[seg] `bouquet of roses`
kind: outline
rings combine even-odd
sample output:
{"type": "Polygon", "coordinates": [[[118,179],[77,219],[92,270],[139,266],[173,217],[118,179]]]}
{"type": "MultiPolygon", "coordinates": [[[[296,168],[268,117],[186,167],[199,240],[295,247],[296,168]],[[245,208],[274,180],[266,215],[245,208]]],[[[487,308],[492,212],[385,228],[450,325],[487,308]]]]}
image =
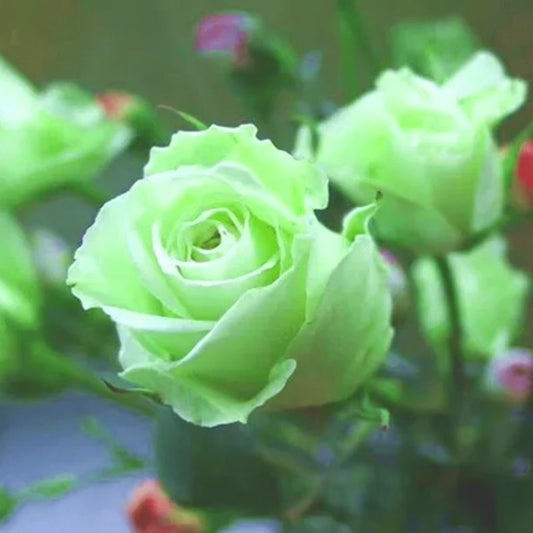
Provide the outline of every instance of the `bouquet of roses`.
{"type": "MultiPolygon", "coordinates": [[[[0,154],[0,241],[5,254],[0,264],[0,391],[11,396],[48,394],[76,385],[156,418],[156,481],[148,481],[136,491],[127,512],[136,533],[235,531],[404,533],[531,531],[533,484],[528,467],[533,445],[533,352],[522,345],[530,275],[509,262],[507,232],[533,215],[533,135],[530,127],[502,144],[495,128],[526,101],[526,82],[508,75],[498,57],[481,47],[460,19],[401,24],[393,30],[390,68],[384,68],[352,2],[338,1],[345,88],[352,101],[333,110],[320,85],[320,53],[312,52],[302,58],[258,18],[244,13],[220,13],[203,18],[197,29],[195,47],[203,55],[213,57],[246,110],[247,120],[237,126],[208,125],[178,110],[184,128],[169,137],[157,114],[142,98],[115,92],[94,96],[71,84],[55,84],[40,93],[5,63],[0,63],[0,154]],[[20,207],[55,191],[79,194],[99,207],[74,256],[55,236],[40,230],[30,240],[15,216],[20,207]],[[128,190],[113,198],[104,198],[91,179],[135,138],[137,151],[152,145],[143,170],[128,190]],[[272,126],[282,94],[293,103],[284,125],[294,141],[283,150],[262,134],[272,126]],[[374,75],[373,85],[364,90],[354,69],[357,56],[374,75]],[[82,334],[58,335],[53,324],[66,315],[82,334]],[[96,350],[116,372],[101,377],[92,369],[96,350]],[[64,280],[85,311],[68,293],[64,280]]],[[[22,499],[6,488],[0,491],[0,516],[8,516],[22,499]]],[[[136,461],[124,450],[118,473],[135,467],[136,461]]]]}

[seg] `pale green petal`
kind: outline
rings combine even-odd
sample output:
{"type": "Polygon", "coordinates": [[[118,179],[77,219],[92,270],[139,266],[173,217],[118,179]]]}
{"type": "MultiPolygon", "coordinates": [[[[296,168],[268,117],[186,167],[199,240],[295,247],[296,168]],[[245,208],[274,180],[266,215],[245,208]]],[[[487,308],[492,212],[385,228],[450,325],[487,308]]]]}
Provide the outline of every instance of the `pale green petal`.
{"type": "Polygon", "coordinates": [[[226,128],[214,125],[206,130],[195,132],[180,132],[174,135],[168,147],[152,149],[149,162],[145,168],[145,175],[150,176],[158,173],[176,169],[180,166],[189,165],[198,165],[209,168],[223,161],[238,163],[249,169],[258,179],[262,186],[292,211],[296,214],[302,214],[308,208],[324,208],[327,203],[327,182],[325,176],[313,166],[305,162],[295,160],[287,153],[277,149],[270,141],[257,139],[255,126],[248,124],[233,128],[226,128]]]}
{"type": "Polygon", "coordinates": [[[0,261],[0,315],[4,315],[26,326],[35,326],[38,321],[38,310],[40,302],[40,297],[36,273],[29,244],[21,228],[13,217],[7,213],[0,211],[0,248],[2,252],[2,257],[0,261]]]}
{"type": "Polygon", "coordinates": [[[66,82],[55,82],[47,87],[39,96],[39,104],[40,108],[55,116],[60,117],[77,124],[87,126],[91,126],[99,123],[105,118],[103,110],[93,95],[83,90],[74,84],[66,82]]]}
{"type": "Polygon", "coordinates": [[[254,271],[277,252],[277,240],[275,230],[259,222],[253,217],[247,222],[239,239],[222,255],[213,260],[203,261],[174,261],[183,277],[190,280],[224,280],[233,279],[254,271]]]}
{"type": "MultiPolygon", "coordinates": [[[[31,94],[31,103],[22,106],[30,115],[16,117],[10,112],[11,119],[2,120],[3,102],[0,106],[0,159],[2,163],[2,174],[0,178],[0,206],[11,207],[32,199],[46,191],[92,178],[119,152],[123,150],[131,140],[133,132],[125,125],[107,120],[92,95],[71,84],[64,83],[54,85],[39,95],[31,94]]],[[[0,62],[0,89],[5,72],[0,62]]],[[[30,98],[27,93],[23,100],[30,98]]]]}
{"type": "Polygon", "coordinates": [[[322,296],[332,272],[344,257],[348,251],[350,243],[346,238],[339,234],[330,230],[318,222],[314,224],[314,237],[311,249],[308,268],[307,293],[306,320],[310,320],[315,313],[318,304],[322,296]]]}
{"type": "Polygon", "coordinates": [[[439,276],[439,272],[434,261],[424,258],[417,261],[413,264],[411,272],[413,281],[416,289],[418,316],[421,325],[428,340],[433,346],[442,348],[449,331],[449,319],[444,290],[439,276]]]}
{"type": "Polygon", "coordinates": [[[193,348],[214,326],[216,322],[197,320],[191,320],[144,314],[106,306],[102,309],[116,324],[120,335],[126,330],[144,349],[145,358],[139,359],[140,352],[122,350],[118,356],[124,369],[134,365],[152,363],[156,361],[178,361],[189,353],[193,348]]]}
{"type": "Polygon", "coordinates": [[[0,206],[12,206],[28,200],[48,190],[89,179],[99,172],[119,150],[123,148],[129,139],[120,125],[106,121],[92,127],[73,123],[44,111],[38,111],[30,122],[25,123],[23,127],[13,129],[0,127],[0,158],[2,162],[2,174],[0,178],[0,206]]]}
{"type": "MultiPolygon", "coordinates": [[[[287,360],[283,355],[300,328],[305,316],[307,262],[310,243],[297,239],[295,255],[298,259],[293,267],[272,284],[264,288],[248,290],[187,356],[174,363],[161,362],[155,369],[153,363],[140,363],[138,354],[133,356],[136,361],[134,366],[125,368],[124,377],[159,394],[185,419],[206,425],[243,421],[251,410],[279,392],[288,377],[294,370],[294,362],[287,360]]],[[[127,352],[129,348],[126,342],[123,346],[123,352],[127,352]]],[[[128,357],[123,354],[122,361],[128,357]]]]}
{"type": "Polygon", "coordinates": [[[222,316],[245,292],[251,289],[265,286],[275,281],[280,272],[279,259],[279,254],[276,254],[254,270],[238,277],[222,280],[194,280],[183,278],[178,269],[173,273],[166,274],[166,278],[192,317],[203,320],[215,320],[222,316]]]}
{"type": "Polygon", "coordinates": [[[12,68],[7,62],[0,57],[0,94],[2,95],[0,99],[0,127],[19,125],[29,119],[35,111],[37,94],[35,90],[29,82],[12,68]]]}
{"type": "Polygon", "coordinates": [[[525,101],[527,90],[527,84],[522,80],[508,78],[500,61],[491,53],[483,51],[476,54],[455,74],[443,85],[444,89],[458,99],[464,110],[472,119],[494,125],[520,107],[525,101]]]}
{"type": "MultiPolygon", "coordinates": [[[[392,117],[387,114],[382,102],[375,92],[364,96],[360,99],[336,112],[319,125],[320,145],[316,162],[325,169],[329,177],[348,196],[356,202],[366,204],[374,201],[377,189],[384,193],[390,192],[416,203],[431,202],[430,186],[416,156],[416,151],[409,139],[405,138],[392,117]]],[[[295,157],[304,157],[311,158],[311,136],[308,128],[301,128],[298,134],[294,151],[295,157]]]]}
{"type": "Polygon", "coordinates": [[[451,255],[451,262],[460,295],[461,312],[466,333],[467,348],[473,351],[486,354],[500,352],[512,342],[518,329],[524,309],[526,295],[529,288],[529,282],[526,274],[513,268],[506,260],[506,246],[503,239],[495,238],[484,243],[469,253],[451,255]]]}
{"type": "Polygon", "coordinates": [[[368,233],[370,226],[370,222],[375,215],[379,210],[379,203],[374,203],[362,207],[356,208],[351,211],[344,217],[343,224],[342,233],[349,242],[353,241],[357,235],[368,233]]]}
{"type": "MultiPolygon", "coordinates": [[[[177,379],[165,366],[156,364],[144,367],[136,366],[122,373],[123,377],[152,391],[156,391],[164,403],[170,405],[179,416],[190,423],[208,427],[238,422],[245,423],[249,415],[258,407],[264,404],[272,397],[279,393],[293,372],[296,366],[295,361],[288,359],[275,364],[270,371],[266,382],[262,388],[252,396],[239,398],[218,389],[210,384],[191,378],[183,378],[177,379]]],[[[126,350],[131,352],[144,350],[131,338],[127,339],[122,336],[122,351],[126,350]]]]}
{"type": "Polygon", "coordinates": [[[333,272],[328,282],[315,314],[304,326],[289,348],[288,357],[296,359],[297,369],[283,391],[271,401],[274,407],[317,405],[344,399],[354,392],[382,363],[392,338],[392,331],[390,326],[391,306],[390,298],[386,285],[386,269],[369,235],[358,235],[348,253],[333,272]]]}
{"type": "Polygon", "coordinates": [[[434,209],[425,208],[413,203],[392,197],[385,194],[380,201],[380,207],[374,219],[377,234],[386,241],[394,243],[425,253],[438,253],[443,250],[455,249],[460,243],[462,236],[459,230],[446,221],[440,212],[434,209]]]}
{"type": "Polygon", "coordinates": [[[85,308],[108,306],[149,314],[160,314],[161,308],[159,303],[144,286],[143,279],[134,262],[128,248],[129,216],[130,212],[129,197],[127,192],[105,204],[99,212],[93,225],[86,231],[82,244],[75,253],[74,262],[68,272],[67,283],[72,286],[72,291],[80,300],[85,308]]]}

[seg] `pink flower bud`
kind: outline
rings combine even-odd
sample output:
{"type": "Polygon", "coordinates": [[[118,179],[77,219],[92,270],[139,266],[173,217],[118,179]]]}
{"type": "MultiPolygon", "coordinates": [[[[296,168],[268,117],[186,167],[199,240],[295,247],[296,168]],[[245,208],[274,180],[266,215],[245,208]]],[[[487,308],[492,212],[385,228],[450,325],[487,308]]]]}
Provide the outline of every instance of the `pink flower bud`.
{"type": "Polygon", "coordinates": [[[97,101],[103,110],[108,119],[121,121],[126,119],[128,113],[134,104],[134,96],[126,92],[114,91],[99,93],[95,95],[97,101]]]}
{"type": "Polygon", "coordinates": [[[195,42],[195,47],[198,52],[203,53],[218,53],[227,56],[234,66],[242,65],[247,59],[247,46],[251,28],[254,25],[252,19],[244,13],[225,13],[221,14],[215,14],[204,17],[197,26],[195,42]]]}
{"type": "Polygon", "coordinates": [[[501,396],[510,403],[522,403],[527,399],[533,388],[533,355],[529,350],[516,348],[508,350],[492,359],[488,368],[487,381],[489,389],[501,396]]]}
{"type": "Polygon", "coordinates": [[[133,529],[134,533],[200,533],[204,531],[204,524],[200,517],[192,512],[181,508],[174,504],[162,489],[158,481],[154,480],[146,480],[136,487],[128,504],[126,511],[133,529]]]}
{"type": "Polygon", "coordinates": [[[517,192],[527,204],[533,203],[533,140],[528,140],[521,146],[515,170],[517,190],[517,192]]]}

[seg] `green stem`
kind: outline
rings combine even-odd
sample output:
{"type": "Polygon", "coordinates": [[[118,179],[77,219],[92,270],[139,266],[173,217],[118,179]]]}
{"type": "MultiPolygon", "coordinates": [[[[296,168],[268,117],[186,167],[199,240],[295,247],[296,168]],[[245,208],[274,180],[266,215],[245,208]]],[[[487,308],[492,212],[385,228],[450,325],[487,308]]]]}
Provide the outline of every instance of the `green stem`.
{"type": "Polygon", "coordinates": [[[463,335],[457,287],[454,282],[453,273],[450,267],[449,259],[445,257],[439,257],[436,261],[440,274],[444,290],[447,305],[450,324],[450,332],[448,342],[448,349],[450,358],[449,403],[451,412],[450,419],[450,429],[452,445],[452,452],[457,454],[460,443],[460,433],[464,417],[465,383],[465,378],[462,348],[462,339],[463,335]]]}
{"type": "Polygon", "coordinates": [[[357,66],[356,51],[360,50],[370,69],[372,77],[376,76],[380,69],[380,63],[374,48],[370,34],[367,29],[356,0],[337,0],[339,19],[339,27],[341,46],[341,52],[343,63],[343,71],[345,88],[350,98],[357,97],[359,90],[357,76],[357,66]]]}
{"type": "Polygon", "coordinates": [[[44,371],[48,372],[52,371],[63,377],[66,381],[77,388],[94,394],[98,396],[144,415],[149,416],[154,416],[155,412],[155,408],[147,399],[134,394],[113,392],[100,378],[94,374],[92,370],[84,367],[68,356],[56,352],[44,345],[40,345],[38,349],[38,359],[44,367],[44,371]]]}
{"type": "Polygon", "coordinates": [[[533,220],[533,209],[525,212],[512,213],[502,217],[500,220],[490,227],[486,229],[474,234],[462,244],[460,250],[469,250],[479,244],[491,235],[520,224],[529,222],[533,220]]]}

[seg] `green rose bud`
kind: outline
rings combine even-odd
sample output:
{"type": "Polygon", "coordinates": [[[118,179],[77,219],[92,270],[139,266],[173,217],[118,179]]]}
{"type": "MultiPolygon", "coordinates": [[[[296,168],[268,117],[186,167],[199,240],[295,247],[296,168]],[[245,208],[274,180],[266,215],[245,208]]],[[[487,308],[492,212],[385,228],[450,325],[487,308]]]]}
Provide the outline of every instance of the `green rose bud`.
{"type": "Polygon", "coordinates": [[[212,127],[201,132],[179,132],[167,148],[154,148],[143,178],[127,192],[106,204],[85,236],[67,278],[85,308],[100,307],[116,322],[122,344],[119,356],[125,378],[157,394],[184,419],[207,426],[246,420],[251,411],[269,401],[276,407],[293,407],[337,401],[350,395],[381,363],[391,338],[390,318],[391,306],[386,283],[386,271],[366,226],[375,206],[355,210],[346,220],[344,235],[335,234],[319,224],[312,211],[327,204],[327,183],[315,167],[275,148],[270,142],[257,140],[255,126],[245,125],[235,128],[212,127]]]}
{"type": "MultiPolygon", "coordinates": [[[[492,238],[468,252],[450,254],[449,258],[459,299],[459,308],[464,340],[464,348],[471,357],[480,357],[487,359],[509,347],[515,338],[523,314],[529,283],[527,275],[513,268],[505,258],[505,242],[500,238],[492,238]]],[[[445,349],[450,327],[444,292],[435,263],[429,259],[419,259],[413,267],[413,277],[418,295],[419,317],[428,340],[441,352],[445,349]]]]}
{"type": "Polygon", "coordinates": [[[0,176],[0,207],[13,207],[52,189],[82,182],[93,177],[119,152],[128,144],[131,138],[131,130],[124,124],[108,120],[95,98],[73,85],[66,83],[53,85],[40,94],[25,80],[0,58],[0,91],[2,95],[0,106],[0,159],[2,163],[2,172],[0,176]]]}
{"type": "MultiPolygon", "coordinates": [[[[420,252],[438,253],[454,249],[468,235],[491,226],[501,215],[504,196],[502,170],[496,144],[491,135],[491,128],[523,102],[527,91],[524,82],[507,78],[498,60],[487,52],[479,52],[444,84],[439,85],[416,75],[407,68],[396,71],[387,71],[378,78],[375,90],[336,112],[319,126],[319,147],[316,157],[337,185],[356,203],[369,203],[380,190],[384,197],[375,221],[378,234],[384,239],[420,252]]],[[[296,157],[311,157],[311,133],[307,127],[298,133],[295,151],[296,157]]]]}

